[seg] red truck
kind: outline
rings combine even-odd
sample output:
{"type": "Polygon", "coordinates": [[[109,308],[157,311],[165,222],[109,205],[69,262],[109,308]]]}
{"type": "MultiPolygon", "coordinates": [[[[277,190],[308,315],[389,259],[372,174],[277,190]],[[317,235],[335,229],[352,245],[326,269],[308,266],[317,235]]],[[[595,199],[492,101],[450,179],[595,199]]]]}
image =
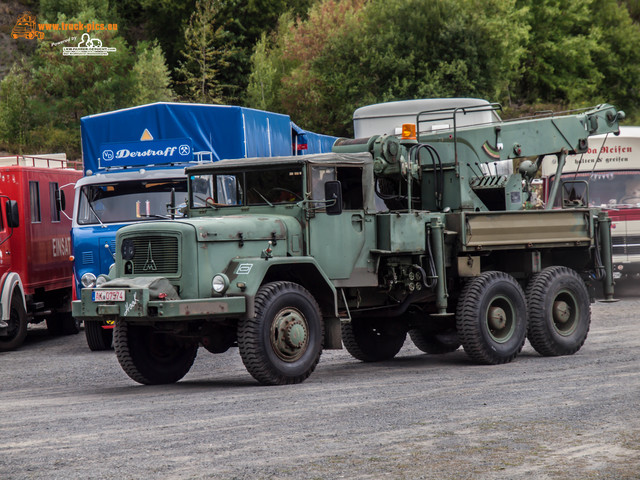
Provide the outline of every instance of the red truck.
{"type": "Polygon", "coordinates": [[[12,350],[22,344],[27,333],[28,323],[38,323],[46,320],[48,330],[53,333],[78,333],[80,324],[71,316],[72,278],[71,246],[70,237],[71,220],[65,211],[65,200],[64,189],[71,188],[82,175],[82,171],[71,168],[63,153],[49,156],[28,157],[18,156],[0,158],[0,351],[12,350]]]}

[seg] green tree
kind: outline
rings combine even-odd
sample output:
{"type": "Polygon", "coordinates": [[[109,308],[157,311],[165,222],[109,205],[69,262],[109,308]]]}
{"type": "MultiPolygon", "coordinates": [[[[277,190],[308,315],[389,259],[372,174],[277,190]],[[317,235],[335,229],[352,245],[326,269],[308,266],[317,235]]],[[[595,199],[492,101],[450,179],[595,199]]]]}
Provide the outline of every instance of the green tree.
{"type": "Polygon", "coordinates": [[[22,153],[27,146],[29,138],[29,132],[33,124],[33,118],[31,112],[31,93],[27,74],[24,68],[18,64],[14,64],[10,71],[0,83],[0,143],[4,149],[22,153]]]}
{"type": "Polygon", "coordinates": [[[171,101],[175,97],[170,87],[171,79],[162,50],[158,43],[155,41],[151,43],[143,42],[137,45],[138,56],[132,72],[133,78],[133,103],[137,105],[161,101],[171,101]]]}
{"type": "Polygon", "coordinates": [[[640,27],[634,23],[626,6],[614,0],[518,0],[518,5],[528,10],[527,18],[531,31],[526,54],[523,58],[523,72],[516,95],[517,102],[529,109],[537,105],[544,109],[560,109],[587,106],[604,102],[610,102],[623,109],[633,118],[640,106],[640,92],[637,87],[637,79],[640,75],[640,27]]]}
{"type": "Polygon", "coordinates": [[[288,17],[265,55],[256,50],[249,90],[251,103],[258,100],[261,85],[277,85],[265,98],[265,104],[276,103],[305,128],[337,135],[351,135],[351,116],[354,109],[365,104],[393,100],[446,96],[475,96],[498,100],[507,99],[520,75],[519,66],[528,34],[523,9],[516,8],[515,0],[443,0],[436,2],[428,0],[323,0],[312,7],[306,20],[293,21],[288,17]]]}
{"type": "Polygon", "coordinates": [[[223,92],[224,85],[220,84],[219,75],[220,69],[228,65],[228,59],[232,52],[227,41],[230,36],[224,25],[217,23],[217,15],[220,9],[220,0],[197,0],[195,9],[185,30],[185,47],[183,53],[184,60],[179,63],[178,74],[183,96],[189,100],[204,103],[224,103],[223,92]]]}
{"type": "MultiPolygon", "coordinates": [[[[11,142],[22,138],[31,151],[64,151],[72,158],[77,158],[80,153],[79,121],[82,116],[131,106],[133,102],[136,82],[140,81],[134,68],[136,58],[118,31],[105,31],[91,32],[92,38],[98,38],[104,46],[117,49],[105,56],[64,56],[62,50],[65,45],[53,45],[58,41],[67,40],[69,32],[50,32],[46,42],[39,42],[35,52],[21,71],[10,78],[5,87],[9,91],[14,91],[12,99],[17,99],[14,85],[20,82],[24,92],[21,99],[29,116],[28,121],[18,119],[6,113],[8,109],[3,109],[3,122],[10,129],[23,128],[21,135],[11,142]]],[[[81,12],[72,18],[60,13],[55,21],[71,23],[80,21],[85,22],[102,20],[91,16],[91,12],[81,12]]],[[[140,69],[144,63],[144,53],[140,62],[140,69]]],[[[20,147],[22,139],[13,147],[20,147]]]]}
{"type": "MultiPolygon", "coordinates": [[[[58,21],[58,17],[62,15],[67,18],[76,17],[80,12],[100,23],[116,23],[110,19],[113,15],[113,11],[108,0],[39,0],[39,20],[41,20],[53,23],[58,21]]],[[[83,21],[80,17],[80,21],[83,21]]]]}
{"type": "Polygon", "coordinates": [[[592,103],[608,102],[614,104],[619,108],[625,109],[628,116],[625,123],[629,124],[640,119],[640,90],[637,85],[640,77],[640,25],[633,21],[628,11],[615,0],[599,0],[591,3],[591,17],[596,26],[601,32],[601,48],[594,54],[593,61],[596,69],[602,76],[592,103]]]}
{"type": "Polygon", "coordinates": [[[602,31],[591,20],[591,1],[577,0],[520,0],[520,4],[528,10],[527,20],[531,28],[527,52],[523,59],[523,74],[519,84],[518,98],[520,102],[528,103],[551,102],[566,105],[577,103],[594,95],[603,75],[595,67],[594,58],[601,50],[602,31]]]}

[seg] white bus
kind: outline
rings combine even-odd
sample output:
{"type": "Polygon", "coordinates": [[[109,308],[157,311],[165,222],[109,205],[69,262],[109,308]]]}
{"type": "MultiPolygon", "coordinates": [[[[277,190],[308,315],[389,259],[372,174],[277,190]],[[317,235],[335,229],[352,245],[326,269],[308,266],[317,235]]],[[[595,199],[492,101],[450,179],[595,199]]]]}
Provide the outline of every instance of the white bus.
{"type": "MultiPolygon", "coordinates": [[[[588,197],[589,205],[600,206],[607,211],[612,221],[612,239],[614,278],[640,278],[640,127],[620,127],[620,135],[597,135],[589,138],[589,148],[587,153],[567,156],[561,177],[563,182],[556,195],[555,206],[586,202],[588,197]]],[[[555,157],[544,159],[542,170],[544,185],[544,198],[548,199],[551,188],[555,179],[557,161],[555,157]]]]}

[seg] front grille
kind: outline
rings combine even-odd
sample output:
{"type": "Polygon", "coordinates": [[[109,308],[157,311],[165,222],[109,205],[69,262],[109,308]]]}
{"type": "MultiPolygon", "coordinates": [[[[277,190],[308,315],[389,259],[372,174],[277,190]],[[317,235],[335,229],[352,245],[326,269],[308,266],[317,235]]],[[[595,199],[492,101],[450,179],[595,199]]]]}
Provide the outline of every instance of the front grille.
{"type": "Polygon", "coordinates": [[[94,259],[93,252],[91,251],[84,251],[86,252],[82,252],[82,264],[85,265],[90,265],[94,263],[94,259]]]}
{"type": "Polygon", "coordinates": [[[636,235],[632,235],[628,236],[612,236],[612,253],[616,255],[636,255],[640,254],[640,236],[636,235]]]}
{"type": "Polygon", "coordinates": [[[179,245],[178,238],[174,236],[158,235],[152,235],[148,236],[130,238],[133,242],[135,250],[134,256],[132,260],[133,268],[132,274],[137,275],[175,275],[179,273],[179,245]]]}

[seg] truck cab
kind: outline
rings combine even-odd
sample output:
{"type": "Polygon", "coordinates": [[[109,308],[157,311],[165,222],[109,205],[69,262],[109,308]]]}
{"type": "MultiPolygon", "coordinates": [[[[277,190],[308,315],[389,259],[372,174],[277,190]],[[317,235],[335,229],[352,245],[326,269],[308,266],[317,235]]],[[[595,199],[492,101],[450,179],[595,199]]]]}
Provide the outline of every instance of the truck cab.
{"type": "Polygon", "coordinates": [[[81,176],[81,172],[70,167],[64,156],[15,157],[0,158],[0,257],[1,291],[0,350],[8,350],[18,347],[26,336],[28,323],[38,323],[46,320],[48,329],[54,333],[78,333],[80,322],[71,316],[71,274],[70,207],[66,207],[65,190],[70,194],[74,184],[81,176]]]}
{"type": "MultiPolygon", "coordinates": [[[[114,262],[116,233],[121,227],[138,222],[182,217],[187,203],[187,181],[184,171],[185,167],[201,164],[209,164],[224,158],[243,158],[254,156],[302,155],[329,150],[336,138],[307,131],[295,125],[287,115],[233,106],[171,103],[160,102],[81,118],[81,130],[85,176],[76,186],[72,232],[74,260],[74,298],[80,298],[82,289],[95,287],[99,274],[106,274],[114,262]]],[[[90,350],[111,349],[113,322],[87,320],[84,330],[90,350]]]]}

